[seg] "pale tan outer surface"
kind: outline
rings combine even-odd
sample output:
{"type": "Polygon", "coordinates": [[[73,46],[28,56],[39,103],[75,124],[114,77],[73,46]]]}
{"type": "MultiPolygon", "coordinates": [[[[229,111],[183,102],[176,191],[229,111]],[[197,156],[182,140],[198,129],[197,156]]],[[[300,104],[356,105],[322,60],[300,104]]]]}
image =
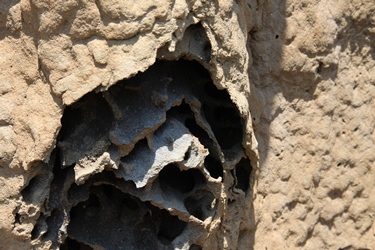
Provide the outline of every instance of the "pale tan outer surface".
{"type": "MultiPolygon", "coordinates": [[[[104,90],[118,81],[145,70],[155,62],[157,49],[169,42],[171,50],[188,25],[201,21],[212,44],[212,60],[210,68],[216,85],[227,88],[246,120],[252,118],[259,149],[259,168],[254,178],[254,219],[250,203],[243,215],[227,215],[234,224],[242,222],[242,236],[236,248],[237,230],[226,238],[230,249],[250,249],[254,243],[254,249],[335,249],[347,247],[375,249],[375,170],[374,166],[375,86],[375,5],[373,1],[316,1],[308,0],[231,2],[227,1],[213,2],[157,1],[138,1],[136,6],[124,1],[70,1],[26,0],[22,1],[9,1],[0,4],[0,188],[0,243],[8,249],[29,249],[30,235],[36,215],[29,211],[17,211],[29,218],[30,223],[15,224],[14,210],[22,204],[20,192],[35,172],[33,162],[47,161],[59,130],[64,105],[73,103],[85,94],[95,89],[104,90]],[[255,239],[251,232],[253,219],[256,223],[255,239]],[[247,116],[250,104],[251,117],[247,116]]],[[[251,123],[247,123],[247,142],[252,160],[256,164],[256,148],[251,123]]]]}
{"type": "Polygon", "coordinates": [[[255,235],[255,249],[375,249],[375,146],[375,49],[375,2],[371,0],[367,1],[326,1],[291,0],[287,1],[265,1],[264,5],[263,28],[252,36],[251,46],[255,65],[250,69],[253,81],[264,102],[264,107],[260,122],[254,129],[259,144],[260,164],[256,185],[256,197],[254,202],[255,214],[258,223],[255,235]],[[318,74],[319,61],[321,65],[318,74]]]}

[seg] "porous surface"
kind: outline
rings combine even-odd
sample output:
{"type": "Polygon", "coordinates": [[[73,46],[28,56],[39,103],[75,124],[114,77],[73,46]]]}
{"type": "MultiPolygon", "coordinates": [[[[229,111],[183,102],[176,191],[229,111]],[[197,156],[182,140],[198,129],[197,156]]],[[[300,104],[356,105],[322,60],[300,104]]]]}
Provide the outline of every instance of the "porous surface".
{"type": "Polygon", "coordinates": [[[375,249],[375,131],[375,3],[371,0],[314,1],[310,0],[184,1],[70,0],[57,1],[35,0],[11,0],[0,3],[0,249],[288,249],[375,249]]]}
{"type": "Polygon", "coordinates": [[[254,64],[249,70],[253,84],[263,101],[263,110],[260,121],[254,128],[259,147],[259,169],[255,194],[254,204],[257,227],[255,231],[255,249],[375,249],[375,168],[374,133],[375,117],[375,50],[375,3],[371,1],[269,1],[263,5],[263,28],[253,34],[250,43],[254,64]]]}

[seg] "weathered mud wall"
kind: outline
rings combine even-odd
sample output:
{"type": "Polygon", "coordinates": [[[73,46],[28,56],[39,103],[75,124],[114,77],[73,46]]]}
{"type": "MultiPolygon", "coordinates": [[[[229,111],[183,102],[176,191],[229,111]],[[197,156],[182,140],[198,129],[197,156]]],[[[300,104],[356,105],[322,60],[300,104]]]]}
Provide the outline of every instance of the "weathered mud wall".
{"type": "Polygon", "coordinates": [[[183,1],[74,1],[20,0],[0,3],[0,242],[3,249],[103,249],[375,249],[375,171],[374,167],[375,85],[375,3],[371,1],[296,1],[183,1]]]}
{"type": "Polygon", "coordinates": [[[261,249],[265,247],[269,249],[291,248],[310,249],[375,249],[375,226],[374,222],[375,202],[374,130],[375,60],[374,48],[375,44],[375,5],[373,1],[270,1],[263,6],[263,29],[253,34],[250,43],[252,50],[253,66],[249,68],[251,82],[263,100],[264,107],[260,122],[254,129],[258,141],[260,158],[254,205],[257,224],[255,239],[255,249],[261,249]]]}

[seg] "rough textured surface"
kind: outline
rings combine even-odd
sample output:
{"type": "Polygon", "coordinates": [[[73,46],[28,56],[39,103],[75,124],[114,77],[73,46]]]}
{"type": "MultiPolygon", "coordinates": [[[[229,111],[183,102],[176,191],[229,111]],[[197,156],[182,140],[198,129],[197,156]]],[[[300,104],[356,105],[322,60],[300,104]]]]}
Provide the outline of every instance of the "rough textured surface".
{"type": "Polygon", "coordinates": [[[255,236],[255,249],[279,249],[281,243],[285,248],[318,249],[375,249],[375,168],[374,164],[375,86],[375,3],[371,1],[271,1],[263,5],[263,28],[253,34],[250,42],[254,63],[249,70],[258,93],[262,96],[264,108],[260,122],[254,129],[259,145],[260,158],[254,205],[258,221],[255,236]]]}
{"type": "Polygon", "coordinates": [[[375,3],[371,0],[314,1],[310,0],[184,1],[114,1],[74,0],[64,1],[28,0],[10,0],[0,4],[0,240],[4,249],[85,249],[90,248],[121,249],[124,245],[139,249],[171,248],[196,249],[375,249],[375,155],[374,151],[375,131],[375,3]]]}

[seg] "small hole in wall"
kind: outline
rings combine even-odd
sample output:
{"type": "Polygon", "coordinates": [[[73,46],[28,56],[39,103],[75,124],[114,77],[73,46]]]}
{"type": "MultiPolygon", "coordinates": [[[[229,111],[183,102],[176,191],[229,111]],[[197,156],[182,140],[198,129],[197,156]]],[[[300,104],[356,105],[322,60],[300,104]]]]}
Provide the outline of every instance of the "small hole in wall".
{"type": "Polygon", "coordinates": [[[277,35],[276,34],[275,39],[278,39],[279,37],[279,35],[277,35]]]}
{"type": "Polygon", "coordinates": [[[171,164],[163,168],[163,170],[159,174],[159,178],[161,187],[165,192],[172,191],[178,191],[182,193],[188,193],[193,190],[197,183],[204,181],[203,175],[200,171],[196,169],[192,169],[184,171],[182,171],[177,167],[171,164]]]}
{"type": "Polygon", "coordinates": [[[318,61],[318,66],[316,70],[317,75],[318,74],[321,74],[324,64],[320,61],[318,61]]]}
{"type": "Polygon", "coordinates": [[[216,179],[219,177],[223,177],[223,168],[221,164],[211,156],[209,155],[208,155],[205,160],[205,161],[204,165],[207,170],[211,176],[212,177],[216,179]]]}
{"type": "Polygon", "coordinates": [[[237,180],[237,184],[235,188],[243,190],[245,192],[249,189],[250,183],[250,176],[252,169],[251,165],[249,160],[243,158],[237,165],[235,168],[235,175],[237,180]]]}
{"type": "Polygon", "coordinates": [[[329,191],[327,195],[333,200],[338,198],[342,198],[343,193],[344,192],[338,189],[334,189],[330,191],[329,191]]]}
{"type": "Polygon", "coordinates": [[[20,218],[21,218],[20,214],[18,213],[16,213],[15,216],[15,223],[16,223],[20,224],[21,222],[20,218]]]}

